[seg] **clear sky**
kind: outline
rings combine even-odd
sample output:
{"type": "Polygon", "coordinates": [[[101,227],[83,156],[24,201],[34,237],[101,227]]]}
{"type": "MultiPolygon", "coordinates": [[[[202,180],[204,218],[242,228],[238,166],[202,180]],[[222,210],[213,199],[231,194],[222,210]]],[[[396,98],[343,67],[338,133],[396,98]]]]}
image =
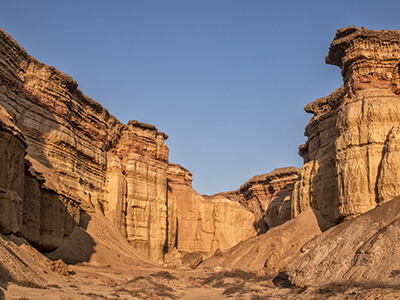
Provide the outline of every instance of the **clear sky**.
{"type": "Polygon", "coordinates": [[[209,194],[236,189],[252,176],[269,172],[278,167],[293,166],[301,167],[302,159],[297,155],[299,145],[305,142],[304,129],[310,117],[302,108],[311,101],[329,94],[341,85],[342,79],[339,68],[325,64],[324,59],[337,29],[351,25],[373,29],[400,29],[400,1],[304,0],[283,1],[231,0],[132,1],[74,0],[65,1],[45,0],[0,0],[0,27],[11,35],[34,57],[72,76],[85,94],[102,104],[124,124],[132,119],[151,124],[171,136],[166,142],[170,150],[170,162],[179,163],[193,173],[193,186],[200,193],[209,194]]]}

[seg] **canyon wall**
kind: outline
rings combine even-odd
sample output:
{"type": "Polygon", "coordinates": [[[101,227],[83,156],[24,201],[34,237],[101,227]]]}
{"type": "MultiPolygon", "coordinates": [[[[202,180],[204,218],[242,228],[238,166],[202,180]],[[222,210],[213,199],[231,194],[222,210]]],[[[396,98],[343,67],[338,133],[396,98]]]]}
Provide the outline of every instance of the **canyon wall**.
{"type": "Polygon", "coordinates": [[[121,123],[98,103],[83,94],[78,85],[71,77],[34,59],[7,34],[0,29],[0,102],[5,118],[2,127],[0,145],[3,149],[1,163],[5,165],[0,172],[5,173],[1,184],[1,233],[12,233],[25,236],[32,244],[43,250],[56,249],[79,222],[80,210],[95,211],[103,214],[116,226],[118,230],[139,253],[159,263],[163,262],[165,254],[172,253],[178,257],[187,252],[199,252],[207,255],[220,248],[225,249],[255,234],[253,213],[243,204],[228,199],[211,200],[196,193],[192,188],[185,169],[168,163],[169,150],[165,143],[168,136],[152,125],[131,121],[126,125],[121,123]]]}
{"type": "Polygon", "coordinates": [[[243,184],[237,192],[243,200],[242,200],[255,215],[258,221],[256,225],[259,232],[262,233],[268,229],[282,224],[291,219],[291,196],[295,183],[299,176],[300,170],[294,167],[287,167],[285,168],[278,168],[269,173],[255,176],[243,184]]]}
{"type": "Polygon", "coordinates": [[[0,231],[4,234],[16,234],[24,237],[33,245],[39,249],[49,251],[61,246],[64,236],[69,234],[79,222],[80,210],[80,200],[68,191],[62,183],[58,181],[58,177],[50,170],[32,158],[26,155],[26,143],[23,134],[15,125],[11,117],[4,108],[0,107],[0,147],[2,155],[0,162],[0,204],[0,231]]]}
{"type": "Polygon", "coordinates": [[[168,168],[168,184],[169,190],[175,198],[172,217],[169,221],[169,226],[173,229],[169,237],[170,245],[175,244],[178,250],[184,253],[196,252],[209,255],[218,249],[227,249],[248,238],[255,235],[254,225],[255,217],[245,206],[236,201],[217,196],[209,197],[198,194],[191,186],[191,174],[184,168],[175,164],[170,164],[168,168]],[[242,226],[242,230],[237,230],[237,226],[242,226]]]}
{"type": "Polygon", "coordinates": [[[308,139],[300,148],[299,153],[304,159],[304,165],[301,171],[300,179],[295,185],[292,198],[292,215],[296,216],[308,206],[318,209],[327,220],[336,222],[357,216],[391,199],[400,194],[399,168],[400,164],[397,133],[400,119],[400,79],[399,71],[400,53],[400,31],[374,31],[361,28],[350,27],[338,30],[325,61],[341,68],[344,84],[330,95],[316,100],[305,107],[306,111],[314,114],[304,132],[308,139]]]}

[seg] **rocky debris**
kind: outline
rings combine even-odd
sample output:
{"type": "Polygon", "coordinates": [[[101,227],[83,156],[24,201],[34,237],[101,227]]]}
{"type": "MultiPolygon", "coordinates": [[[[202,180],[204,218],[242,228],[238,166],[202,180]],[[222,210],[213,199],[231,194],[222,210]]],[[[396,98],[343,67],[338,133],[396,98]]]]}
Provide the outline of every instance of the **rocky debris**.
{"type": "Polygon", "coordinates": [[[201,266],[204,268],[213,268],[217,266],[227,269],[255,270],[259,270],[265,267],[269,270],[276,272],[285,266],[285,265],[300,249],[306,242],[319,235],[323,231],[333,225],[324,220],[318,211],[308,208],[301,214],[295,218],[279,226],[272,228],[265,233],[255,237],[250,238],[240,243],[228,250],[221,253],[217,253],[213,256],[204,260],[201,266]]]}
{"type": "Polygon", "coordinates": [[[328,230],[303,246],[300,251],[286,266],[285,270],[294,284],[302,286],[307,285],[321,286],[327,284],[345,282],[365,282],[380,283],[384,285],[400,283],[400,247],[397,242],[400,235],[400,198],[398,197],[356,218],[344,222],[328,230]]]}
{"type": "Polygon", "coordinates": [[[70,274],[68,270],[68,265],[66,264],[60,259],[60,260],[50,262],[49,269],[54,272],[63,276],[69,276],[70,274]]]}
{"type": "Polygon", "coordinates": [[[126,266],[147,268],[155,266],[154,262],[138,254],[124,237],[120,235],[117,229],[101,212],[96,211],[91,213],[84,213],[81,218],[80,226],[76,226],[70,235],[64,239],[63,244],[55,250],[46,254],[47,257],[54,261],[61,259],[64,263],[72,264],[87,263],[94,266],[103,266],[126,267],[126,266]]]}
{"type": "Polygon", "coordinates": [[[182,264],[183,266],[187,266],[193,269],[194,269],[202,262],[203,258],[203,257],[201,254],[197,253],[185,253],[182,259],[182,264]]]}
{"type": "Polygon", "coordinates": [[[45,271],[47,270],[48,260],[22,238],[17,237],[13,235],[5,236],[0,233],[0,284],[16,283],[21,285],[35,287],[43,287],[47,280],[45,271]]]}
{"type": "Polygon", "coordinates": [[[350,27],[339,29],[331,45],[329,53],[326,58],[326,62],[341,67],[344,85],[325,98],[318,99],[306,106],[305,110],[313,115],[304,133],[308,138],[307,142],[300,147],[299,153],[305,159],[299,180],[295,185],[292,198],[292,215],[296,216],[307,207],[311,206],[320,211],[325,218],[336,223],[357,216],[398,195],[399,185],[397,172],[399,161],[395,133],[397,129],[400,110],[398,88],[399,78],[398,74],[400,55],[400,31],[374,31],[363,28],[350,27]]]}

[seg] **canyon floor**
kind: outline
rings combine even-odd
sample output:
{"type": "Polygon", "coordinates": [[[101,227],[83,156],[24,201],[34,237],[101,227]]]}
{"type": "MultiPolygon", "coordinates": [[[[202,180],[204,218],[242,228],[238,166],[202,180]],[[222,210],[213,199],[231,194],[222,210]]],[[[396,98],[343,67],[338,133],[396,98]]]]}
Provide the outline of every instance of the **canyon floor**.
{"type": "Polygon", "coordinates": [[[268,275],[264,272],[255,273],[238,270],[216,272],[209,270],[170,270],[157,268],[151,269],[120,269],[109,266],[99,266],[81,264],[69,266],[70,276],[56,276],[45,286],[24,286],[12,284],[0,287],[0,299],[11,299],[146,299],[250,299],[254,300],[259,299],[400,299],[400,287],[357,283],[351,282],[332,284],[318,288],[308,287],[299,288],[291,285],[284,277],[268,275]]]}

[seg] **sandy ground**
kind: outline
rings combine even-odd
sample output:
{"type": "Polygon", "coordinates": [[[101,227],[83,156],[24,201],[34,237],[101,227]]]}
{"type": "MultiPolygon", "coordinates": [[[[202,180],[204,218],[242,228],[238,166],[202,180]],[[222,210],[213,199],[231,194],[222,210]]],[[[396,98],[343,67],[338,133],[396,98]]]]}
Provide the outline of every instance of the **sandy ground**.
{"type": "Polygon", "coordinates": [[[258,297],[262,295],[274,295],[280,299],[290,299],[286,297],[279,297],[293,293],[290,289],[284,289],[274,286],[270,278],[258,276],[254,273],[245,272],[241,273],[229,272],[216,273],[203,270],[168,270],[156,268],[152,269],[116,269],[106,266],[95,266],[80,264],[82,265],[69,265],[70,276],[56,276],[46,285],[41,287],[37,286],[33,287],[10,284],[2,286],[5,299],[84,299],[199,299],[270,299],[258,297]],[[258,281],[252,281],[247,278],[248,274],[253,274],[258,281]],[[224,273],[224,276],[218,275],[224,273]]]}
{"type": "Polygon", "coordinates": [[[210,300],[217,299],[248,299],[252,300],[267,299],[330,299],[334,300],[345,299],[400,299],[400,291],[386,288],[378,288],[362,289],[350,286],[331,286],[320,288],[310,288],[286,287],[287,282],[283,279],[278,281],[271,276],[260,273],[246,272],[237,270],[216,272],[204,270],[169,270],[157,268],[151,269],[132,269],[128,266],[124,269],[117,269],[106,266],[81,265],[69,265],[70,276],[55,276],[44,286],[29,287],[12,284],[3,285],[0,290],[0,298],[9,299],[51,299],[63,300],[82,299],[149,299],[153,300],[166,299],[210,300]]]}

